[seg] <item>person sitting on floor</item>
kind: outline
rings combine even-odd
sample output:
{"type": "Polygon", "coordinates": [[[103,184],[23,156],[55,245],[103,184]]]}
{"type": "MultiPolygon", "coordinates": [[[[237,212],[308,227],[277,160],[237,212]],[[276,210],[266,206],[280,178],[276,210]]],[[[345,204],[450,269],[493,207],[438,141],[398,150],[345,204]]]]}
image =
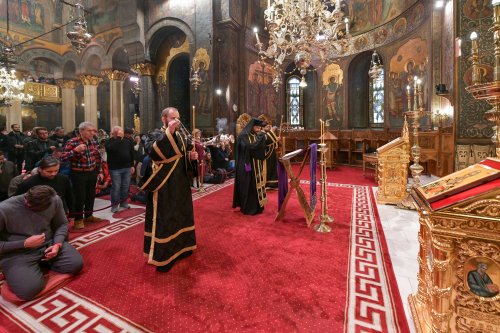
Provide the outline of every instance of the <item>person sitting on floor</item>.
{"type": "Polygon", "coordinates": [[[103,160],[102,164],[101,169],[98,175],[96,186],[96,197],[107,195],[111,193],[112,185],[111,179],[107,162],[103,160]]]}
{"type": "Polygon", "coordinates": [[[32,187],[26,194],[12,197],[0,203],[0,265],[10,290],[19,298],[27,301],[36,297],[43,289],[46,282],[43,277],[42,264],[46,265],[55,272],[66,274],[77,274],[83,268],[83,259],[76,249],[66,241],[68,233],[68,221],[65,214],[62,201],[53,188],[49,186],[41,185],[32,187]]]}

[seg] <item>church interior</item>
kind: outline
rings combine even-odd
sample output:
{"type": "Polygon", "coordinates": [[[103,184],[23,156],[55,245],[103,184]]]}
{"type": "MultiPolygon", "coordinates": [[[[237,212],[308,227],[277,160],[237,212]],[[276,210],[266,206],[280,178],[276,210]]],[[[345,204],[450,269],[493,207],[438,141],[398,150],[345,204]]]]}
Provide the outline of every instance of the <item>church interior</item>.
{"type": "MultiPolygon", "coordinates": [[[[0,0],[0,128],[5,138],[16,123],[27,137],[40,128],[71,133],[83,122],[94,124],[100,138],[112,133],[115,126],[130,130],[140,139],[164,125],[162,110],[175,107],[187,138],[198,128],[207,153],[226,144],[232,152],[227,159],[236,161],[240,134],[254,117],[265,120],[277,137],[275,167],[285,173],[285,182],[267,191],[267,202],[261,215],[243,215],[231,205],[237,171],[231,170],[216,185],[202,182],[191,187],[197,246],[193,255],[180,261],[167,273],[156,272],[142,252],[147,203],[130,200],[130,209],[110,212],[110,195],[95,198],[94,214],[107,222],[80,230],[69,229],[68,240],[84,257],[83,271],[39,297],[24,303],[8,299],[6,282],[0,274],[0,332],[414,332],[419,333],[500,332],[500,0],[7,0],[0,0]]],[[[140,185],[131,185],[129,193],[138,194],[140,185]]]]}

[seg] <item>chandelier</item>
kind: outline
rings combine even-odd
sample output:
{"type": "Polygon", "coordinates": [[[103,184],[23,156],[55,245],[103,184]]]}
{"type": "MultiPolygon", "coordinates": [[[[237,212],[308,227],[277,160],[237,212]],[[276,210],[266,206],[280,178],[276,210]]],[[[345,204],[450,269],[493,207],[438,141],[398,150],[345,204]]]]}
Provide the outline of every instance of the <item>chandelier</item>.
{"type": "Polygon", "coordinates": [[[76,4],[74,5],[75,9],[75,14],[76,18],[75,23],[73,27],[73,30],[68,32],[67,36],[75,50],[78,54],[82,52],[85,48],[91,41],[92,36],[87,30],[87,23],[84,16],[85,12],[84,8],[81,1],[77,0],[76,4]]]}
{"type": "Polygon", "coordinates": [[[142,91],[139,80],[140,81],[139,77],[135,76],[131,76],[129,80],[131,81],[129,82],[133,82],[133,84],[131,88],[131,91],[134,95],[137,99],[142,91]]]}
{"type": "Polygon", "coordinates": [[[286,57],[293,55],[295,64],[303,77],[312,62],[313,54],[319,56],[321,63],[325,62],[327,56],[339,56],[348,51],[350,45],[349,41],[350,35],[349,30],[350,20],[341,9],[340,0],[333,1],[321,0],[276,0],[272,3],[268,0],[268,6],[264,13],[266,24],[270,37],[268,48],[264,51],[263,44],[260,42],[257,29],[253,29],[256,34],[258,54],[261,59],[273,59],[275,71],[273,86],[278,90],[282,83],[280,76],[283,63],[286,57]]]}
{"type": "Polygon", "coordinates": [[[383,71],[383,66],[381,62],[380,58],[376,50],[374,50],[371,61],[370,66],[368,73],[370,77],[371,78],[375,81],[376,81],[380,78],[381,78],[383,71]]]}
{"type": "Polygon", "coordinates": [[[17,79],[14,68],[10,72],[3,66],[0,70],[0,100],[3,100],[6,105],[11,105],[12,100],[17,100],[26,103],[31,103],[33,100],[33,95],[23,93],[25,82],[17,79]]]}
{"type": "Polygon", "coordinates": [[[17,64],[17,59],[14,50],[19,49],[21,45],[15,45],[9,33],[9,4],[7,0],[7,17],[6,36],[0,43],[0,100],[6,105],[11,105],[14,100],[20,101],[24,103],[31,103],[33,100],[33,96],[29,94],[24,94],[24,88],[25,82],[17,79],[15,69],[11,69],[17,64]]]}

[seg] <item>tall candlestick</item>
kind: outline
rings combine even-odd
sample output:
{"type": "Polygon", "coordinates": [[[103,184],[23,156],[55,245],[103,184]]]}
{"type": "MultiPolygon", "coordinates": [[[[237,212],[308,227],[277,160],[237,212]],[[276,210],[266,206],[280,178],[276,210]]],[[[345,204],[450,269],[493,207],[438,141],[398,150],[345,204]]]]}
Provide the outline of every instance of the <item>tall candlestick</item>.
{"type": "Polygon", "coordinates": [[[195,150],[195,118],[195,105],[193,105],[192,108],[192,137],[193,143],[192,141],[193,146],[193,150],[195,150]]]}
{"type": "Polygon", "coordinates": [[[418,107],[417,92],[417,80],[418,80],[417,76],[414,76],[414,94],[413,99],[414,97],[414,102],[413,107],[415,111],[418,107]]]}
{"type": "Polygon", "coordinates": [[[411,111],[411,90],[410,85],[407,85],[407,97],[408,107],[408,111],[411,111]]]}

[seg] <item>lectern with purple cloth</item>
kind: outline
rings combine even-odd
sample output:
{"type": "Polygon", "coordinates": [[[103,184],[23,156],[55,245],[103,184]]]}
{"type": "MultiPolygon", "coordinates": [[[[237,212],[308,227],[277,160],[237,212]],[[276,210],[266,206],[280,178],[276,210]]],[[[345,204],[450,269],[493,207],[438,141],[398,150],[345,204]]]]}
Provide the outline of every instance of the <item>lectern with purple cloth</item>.
{"type": "Polygon", "coordinates": [[[308,228],[315,216],[316,196],[316,143],[305,149],[299,149],[284,155],[279,159],[278,168],[278,193],[279,197],[278,206],[279,211],[275,219],[277,221],[284,218],[288,201],[289,200],[294,189],[296,190],[299,203],[304,212],[308,228]],[[307,159],[309,155],[311,155],[310,162],[311,177],[310,182],[310,201],[308,202],[303,190],[300,186],[300,176],[304,168],[307,159]],[[291,164],[291,159],[303,153],[304,155],[298,174],[295,176],[291,164]],[[288,190],[288,178],[290,185],[290,190],[288,190]]]}

